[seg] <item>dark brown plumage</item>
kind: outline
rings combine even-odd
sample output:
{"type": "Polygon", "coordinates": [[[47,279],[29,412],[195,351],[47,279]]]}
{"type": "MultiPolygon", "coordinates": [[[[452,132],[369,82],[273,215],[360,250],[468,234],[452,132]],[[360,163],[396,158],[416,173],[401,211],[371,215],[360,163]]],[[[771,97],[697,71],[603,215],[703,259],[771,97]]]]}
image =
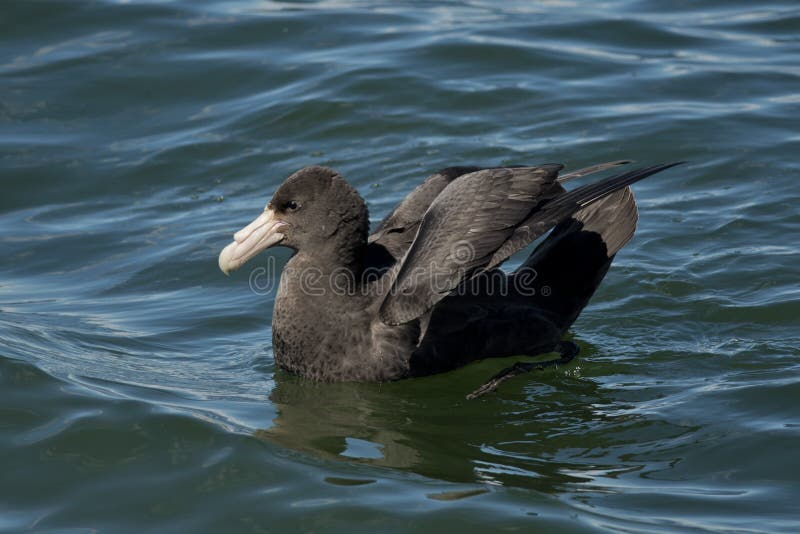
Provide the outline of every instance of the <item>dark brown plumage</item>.
{"type": "Polygon", "coordinates": [[[560,341],[601,282],[616,253],[633,235],[638,214],[629,185],[673,165],[659,165],[631,171],[566,191],[563,181],[628,163],[623,161],[593,166],[560,176],[561,165],[491,168],[451,167],[431,176],[409,194],[367,238],[368,212],[362,197],[332,169],[310,166],[295,173],[279,188],[260,217],[236,234],[236,239],[220,254],[220,267],[228,273],[265,248],[279,244],[295,250],[282,274],[273,316],[273,337],[276,362],[286,369],[319,381],[385,381],[446,371],[481,358],[548,352],[563,346],[560,341]],[[517,270],[508,274],[496,269],[503,261],[552,229],[550,234],[517,270]]]}

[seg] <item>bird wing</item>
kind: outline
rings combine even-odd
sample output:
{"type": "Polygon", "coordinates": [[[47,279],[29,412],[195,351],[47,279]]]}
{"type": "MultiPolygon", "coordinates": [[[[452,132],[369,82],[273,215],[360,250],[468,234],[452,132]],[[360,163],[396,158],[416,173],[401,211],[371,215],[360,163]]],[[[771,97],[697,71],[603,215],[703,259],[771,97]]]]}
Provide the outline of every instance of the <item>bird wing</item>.
{"type": "MultiPolygon", "coordinates": [[[[381,222],[369,238],[368,242],[370,247],[383,247],[395,260],[400,260],[408,249],[413,241],[422,219],[430,205],[449,183],[463,175],[483,170],[491,170],[491,167],[466,166],[452,166],[440,170],[429,176],[401,201],[381,222]]],[[[594,165],[558,176],[558,181],[562,183],[566,181],[629,163],[629,160],[618,160],[594,165]]],[[[508,168],[517,168],[526,166],[512,166],[508,168]]]]}
{"type": "Polygon", "coordinates": [[[551,228],[567,218],[580,209],[589,206],[598,200],[618,190],[628,186],[651,175],[679,164],[677,163],[656,165],[634,170],[623,174],[617,175],[561,193],[534,212],[516,227],[512,236],[500,246],[488,263],[488,268],[495,267],[545,233],[551,228]]]}
{"type": "Polygon", "coordinates": [[[563,166],[555,164],[533,167],[488,169],[465,175],[447,185],[426,211],[415,238],[401,264],[380,309],[381,320],[388,324],[402,324],[419,317],[478,271],[495,267],[580,209],[585,207],[611,193],[676,164],[676,163],[638,169],[582,186],[567,192],[556,181],[563,166]]]}
{"type": "Polygon", "coordinates": [[[511,237],[519,223],[525,220],[547,192],[554,187],[558,172],[563,166],[554,164],[535,167],[486,169],[464,175],[448,184],[432,203],[424,215],[418,231],[400,267],[380,310],[381,319],[388,324],[401,324],[420,316],[477,270],[486,266],[493,255],[502,244],[511,237]]]}
{"type": "Polygon", "coordinates": [[[370,246],[380,245],[398,260],[402,258],[406,251],[413,241],[419,226],[425,213],[435,199],[445,188],[453,180],[462,175],[480,170],[480,167],[466,166],[445,168],[429,176],[401,201],[382,221],[369,237],[368,242],[370,246]]]}

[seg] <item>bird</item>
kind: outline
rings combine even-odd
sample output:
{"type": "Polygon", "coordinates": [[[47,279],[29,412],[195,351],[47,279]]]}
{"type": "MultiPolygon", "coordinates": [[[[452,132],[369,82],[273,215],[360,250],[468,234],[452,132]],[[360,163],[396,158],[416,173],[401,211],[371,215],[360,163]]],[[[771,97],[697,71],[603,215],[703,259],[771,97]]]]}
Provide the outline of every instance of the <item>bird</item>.
{"type": "Polygon", "coordinates": [[[628,164],[630,160],[618,160],[563,173],[563,164],[487,167],[454,165],[433,173],[412,190],[372,231],[366,201],[335,169],[312,165],[294,172],[279,186],[258,217],[233,235],[235,239],[220,252],[217,263],[226,276],[269,247],[284,246],[294,251],[280,275],[272,319],[273,352],[277,366],[314,381],[386,382],[446,372],[482,359],[558,352],[560,358],[538,363],[522,361],[499,372],[466,396],[473,399],[495,390],[506,380],[530,371],[569,362],[580,352],[578,346],[563,339],[602,281],[618,251],[632,238],[639,216],[630,185],[683,162],[652,165],[623,172],[568,190],[563,186],[567,181],[628,164]],[[545,235],[524,262],[510,273],[501,268],[504,261],[545,235]]]}

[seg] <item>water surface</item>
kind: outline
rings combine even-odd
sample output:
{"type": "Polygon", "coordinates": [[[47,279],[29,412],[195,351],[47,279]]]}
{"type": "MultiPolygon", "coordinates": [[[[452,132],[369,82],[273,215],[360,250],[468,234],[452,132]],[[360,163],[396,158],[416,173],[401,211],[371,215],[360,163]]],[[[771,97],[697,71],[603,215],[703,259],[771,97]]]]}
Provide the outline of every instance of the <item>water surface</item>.
{"type": "MultiPolygon", "coordinates": [[[[209,532],[497,530],[797,532],[800,494],[800,294],[799,290],[800,10],[794,2],[480,2],[405,3],[221,1],[219,2],[6,1],[0,21],[0,246],[0,531],[209,532]],[[571,168],[625,157],[648,163],[687,159],[689,164],[636,185],[641,224],[635,238],[618,256],[603,286],[572,329],[583,354],[575,364],[506,383],[498,394],[470,403],[463,396],[509,361],[485,361],[446,375],[389,384],[311,384],[275,369],[269,325],[275,294],[250,291],[247,268],[227,279],[218,270],[215,257],[233,232],[252,219],[281,180],[301,166],[317,163],[335,167],[366,196],[376,222],[425,175],[446,165],[563,162],[571,168]]],[[[271,255],[280,267],[289,254],[278,250],[271,255]]]]}

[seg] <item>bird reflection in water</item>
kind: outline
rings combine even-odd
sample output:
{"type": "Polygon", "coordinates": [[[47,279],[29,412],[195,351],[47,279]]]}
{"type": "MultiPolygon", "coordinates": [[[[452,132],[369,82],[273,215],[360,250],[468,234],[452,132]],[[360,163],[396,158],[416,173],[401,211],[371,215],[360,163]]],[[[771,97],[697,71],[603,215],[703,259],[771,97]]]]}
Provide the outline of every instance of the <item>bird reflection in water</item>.
{"type": "MultiPolygon", "coordinates": [[[[276,371],[270,398],[278,412],[272,427],[255,432],[257,437],[265,441],[324,460],[344,461],[402,470],[438,480],[530,488],[549,493],[559,493],[568,485],[579,483],[599,483],[599,479],[642,470],[647,461],[631,459],[633,453],[642,453],[641,433],[681,436],[687,428],[665,422],[657,417],[631,412],[614,390],[603,387],[593,380],[575,377],[568,369],[547,370],[537,375],[538,380],[520,386],[517,395],[489,396],[480,401],[466,401],[463,396],[464,385],[505,364],[504,360],[480,362],[449,374],[383,384],[357,383],[315,383],[280,370],[276,371]]],[[[594,352],[584,344],[583,350],[594,352]]]]}

